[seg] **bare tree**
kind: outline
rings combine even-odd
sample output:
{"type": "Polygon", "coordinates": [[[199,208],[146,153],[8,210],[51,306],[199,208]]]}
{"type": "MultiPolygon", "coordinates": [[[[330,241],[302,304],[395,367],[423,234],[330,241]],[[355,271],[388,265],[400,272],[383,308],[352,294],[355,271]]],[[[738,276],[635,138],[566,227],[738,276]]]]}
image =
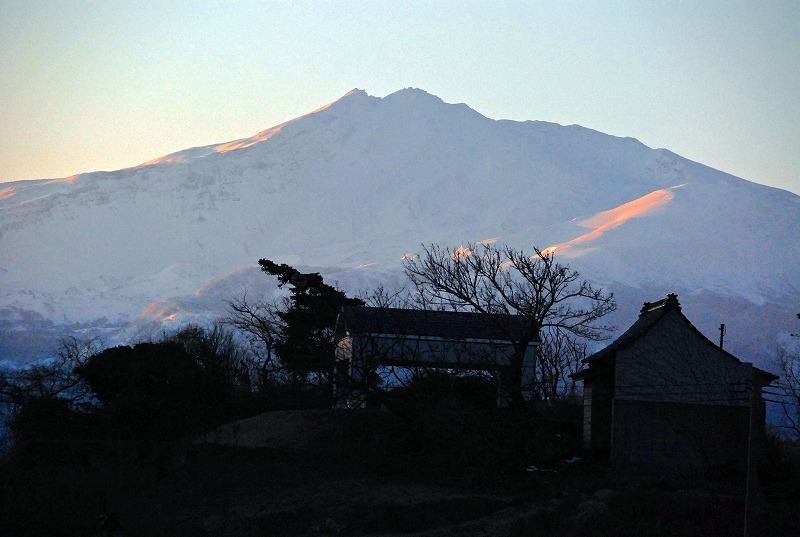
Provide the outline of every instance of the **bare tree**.
{"type": "Polygon", "coordinates": [[[576,381],[570,377],[585,367],[582,362],[586,357],[587,344],[560,330],[553,330],[543,330],[541,336],[542,343],[537,357],[537,364],[540,374],[533,387],[540,399],[544,401],[554,401],[575,393],[576,389],[576,381]]]}
{"type": "Polygon", "coordinates": [[[286,325],[279,314],[288,307],[285,298],[271,302],[263,300],[251,300],[245,293],[228,302],[230,314],[225,322],[245,336],[248,342],[252,357],[252,364],[261,383],[273,375],[282,368],[275,352],[278,341],[286,325]]]}
{"type": "Polygon", "coordinates": [[[590,340],[604,340],[612,327],[597,324],[599,319],[616,308],[612,294],[595,288],[567,266],[556,262],[552,253],[545,253],[535,248],[532,256],[508,246],[482,245],[471,245],[448,249],[436,245],[424,246],[422,255],[406,261],[405,270],[421,298],[421,302],[436,308],[477,312],[485,315],[486,322],[495,325],[499,331],[508,329],[494,318],[493,314],[510,314],[524,316],[530,323],[522,333],[508,330],[507,337],[515,345],[506,387],[515,405],[524,403],[521,386],[525,353],[529,345],[538,339],[542,329],[549,328],[590,340]]]}
{"type": "MultiPolygon", "coordinates": [[[[777,364],[783,380],[774,388],[779,392],[773,395],[777,396],[787,423],[786,427],[800,439],[800,334],[791,334],[792,340],[780,348],[777,355],[777,364]]],[[[800,313],[796,316],[800,319],[800,313]]]]}
{"type": "MultiPolygon", "coordinates": [[[[358,297],[367,307],[386,308],[415,308],[419,305],[414,301],[415,296],[408,293],[406,289],[390,290],[381,285],[370,291],[361,292],[358,297]]],[[[423,306],[416,309],[425,309],[423,306]]]]}
{"type": "Polygon", "coordinates": [[[252,389],[252,380],[253,369],[250,354],[236,337],[231,329],[219,323],[215,323],[210,327],[190,324],[173,333],[164,333],[163,342],[171,342],[180,344],[189,356],[194,360],[208,378],[224,385],[238,393],[250,393],[252,389]]]}
{"type": "Polygon", "coordinates": [[[98,339],[82,339],[72,336],[66,336],[60,340],[54,358],[46,362],[32,365],[25,369],[0,373],[0,404],[6,404],[15,409],[32,399],[63,397],[72,404],[86,402],[90,390],[75,372],[75,368],[85,364],[87,360],[102,349],[98,339]]]}

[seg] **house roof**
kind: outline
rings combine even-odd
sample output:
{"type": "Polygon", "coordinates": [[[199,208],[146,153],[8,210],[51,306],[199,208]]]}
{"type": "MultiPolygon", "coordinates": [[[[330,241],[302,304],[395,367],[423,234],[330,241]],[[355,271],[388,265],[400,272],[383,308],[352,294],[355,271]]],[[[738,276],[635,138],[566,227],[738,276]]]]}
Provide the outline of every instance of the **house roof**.
{"type": "MultiPolygon", "coordinates": [[[[648,302],[644,303],[637,321],[618,338],[605,348],[586,358],[582,361],[591,367],[613,359],[616,353],[626,348],[640,339],[670,311],[676,311],[691,329],[710,345],[716,348],[731,359],[741,362],[736,356],[720,348],[712,342],[689,321],[683,314],[676,294],[670,294],[665,298],[652,303],[648,302]]],[[[754,367],[756,372],[766,384],[778,379],[776,375],[754,367]]],[[[579,379],[588,375],[588,369],[573,375],[574,378],[579,379]]]]}
{"type": "MultiPolygon", "coordinates": [[[[337,332],[355,335],[383,335],[425,337],[434,337],[456,340],[519,341],[530,329],[530,320],[520,315],[495,314],[490,316],[480,313],[357,306],[343,308],[337,323],[337,332]]],[[[533,340],[538,342],[538,334],[534,334],[533,340]]]]}
{"type": "Polygon", "coordinates": [[[668,311],[673,310],[681,311],[680,305],[677,299],[677,295],[671,294],[666,298],[653,303],[645,302],[640,312],[639,317],[635,323],[619,337],[606,347],[594,354],[584,359],[584,363],[596,362],[612,356],[636,341],[649,331],[668,311]]]}

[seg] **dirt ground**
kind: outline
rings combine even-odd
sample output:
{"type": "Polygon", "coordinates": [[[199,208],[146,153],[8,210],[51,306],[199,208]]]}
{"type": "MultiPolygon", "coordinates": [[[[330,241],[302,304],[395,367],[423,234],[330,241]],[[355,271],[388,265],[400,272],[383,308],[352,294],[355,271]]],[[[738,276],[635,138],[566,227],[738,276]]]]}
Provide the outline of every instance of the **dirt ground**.
{"type": "MultiPolygon", "coordinates": [[[[420,430],[410,436],[407,426],[381,413],[338,414],[327,411],[273,412],[224,426],[182,445],[155,448],[121,456],[88,459],[78,451],[53,464],[18,467],[3,473],[4,513],[0,535],[100,535],[92,530],[99,515],[113,513],[128,536],[240,536],[381,536],[434,537],[457,535],[495,537],[506,536],[673,535],[690,536],[741,535],[743,515],[742,484],[735,481],[684,481],[644,480],[612,475],[603,462],[581,461],[569,463],[573,444],[560,427],[542,427],[529,437],[498,438],[502,417],[449,414],[432,417],[421,434],[427,441],[419,445],[420,430]],[[535,448],[515,449],[521,441],[535,448]]],[[[798,499],[763,492],[758,515],[763,535],[799,535],[798,499]]]]}

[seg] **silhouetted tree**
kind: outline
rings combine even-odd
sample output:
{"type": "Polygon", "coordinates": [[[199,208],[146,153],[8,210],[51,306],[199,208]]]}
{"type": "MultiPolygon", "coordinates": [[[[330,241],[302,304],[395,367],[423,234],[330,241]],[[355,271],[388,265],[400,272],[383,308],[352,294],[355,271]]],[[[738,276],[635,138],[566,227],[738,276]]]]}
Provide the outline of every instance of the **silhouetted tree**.
{"type": "Polygon", "coordinates": [[[205,416],[208,394],[203,393],[203,375],[199,366],[179,343],[172,342],[162,343],[142,343],[132,346],[120,346],[107,349],[91,357],[86,364],[75,370],[89,384],[101,406],[100,411],[107,420],[110,428],[125,437],[141,439],[166,438],[178,436],[196,427],[205,416]]]}
{"type": "Polygon", "coordinates": [[[241,354],[229,333],[218,327],[208,330],[195,326],[190,326],[157,343],[142,343],[132,346],[119,346],[105,350],[90,357],[86,363],[76,368],[76,372],[88,385],[100,404],[99,412],[107,419],[110,427],[124,436],[143,439],[175,437],[236,415],[238,390],[243,386],[249,386],[249,379],[244,378],[245,368],[241,361],[241,354]]]}
{"type": "Polygon", "coordinates": [[[523,403],[521,384],[525,353],[530,343],[536,340],[544,327],[590,340],[604,340],[612,327],[597,324],[600,318],[616,309],[613,295],[594,288],[586,280],[580,280],[578,272],[556,262],[553,254],[534,249],[534,256],[509,247],[489,244],[446,249],[436,245],[425,247],[422,255],[405,261],[405,270],[420,296],[420,302],[434,308],[479,312],[484,315],[486,322],[507,333],[508,340],[513,342],[514,350],[506,386],[515,406],[523,403]],[[495,318],[493,314],[511,314],[524,316],[529,322],[528,329],[521,334],[510,330],[495,318]]]}
{"type": "Polygon", "coordinates": [[[27,400],[7,423],[12,434],[14,446],[18,448],[25,447],[33,442],[55,443],[77,438],[85,438],[93,433],[96,429],[96,423],[93,419],[93,415],[89,412],[76,411],[67,399],[56,397],[34,397],[27,400]]]}
{"type": "Polygon", "coordinates": [[[569,377],[584,368],[582,361],[586,356],[586,343],[563,331],[557,330],[544,329],[541,333],[541,346],[537,354],[536,366],[539,372],[538,376],[534,381],[534,390],[542,400],[552,402],[575,393],[577,383],[569,377]]]}
{"type": "Polygon", "coordinates": [[[190,325],[165,338],[164,342],[172,342],[180,344],[202,371],[206,393],[214,393],[226,403],[234,402],[238,395],[245,393],[249,393],[251,385],[249,366],[246,354],[235,340],[232,332],[220,325],[215,325],[210,328],[206,328],[196,325],[190,325]]]}
{"type": "Polygon", "coordinates": [[[11,436],[1,439],[11,443],[18,448],[32,441],[50,442],[87,433],[90,427],[91,416],[78,410],[89,405],[91,398],[91,389],[73,370],[83,364],[99,349],[97,339],[82,339],[69,336],[61,339],[54,357],[44,362],[33,364],[23,369],[0,372],[0,403],[3,407],[0,418],[5,420],[11,436]]]}
{"type": "MultiPolygon", "coordinates": [[[[787,428],[791,430],[796,437],[800,438],[800,334],[791,334],[791,340],[778,349],[777,364],[782,378],[776,388],[783,412],[787,422],[787,428]]],[[[800,319],[800,313],[796,316],[800,319]]]]}
{"type": "Polygon", "coordinates": [[[230,314],[225,322],[243,336],[243,340],[247,341],[250,356],[247,362],[250,367],[257,388],[260,392],[276,380],[276,376],[283,370],[281,363],[276,353],[276,348],[285,327],[280,314],[289,308],[289,301],[287,297],[277,301],[256,300],[249,298],[245,293],[228,301],[230,314]]]}
{"type": "Polygon", "coordinates": [[[71,336],[61,338],[55,355],[52,359],[18,370],[0,372],[0,404],[10,405],[13,411],[32,399],[44,399],[61,398],[73,405],[86,401],[89,391],[82,379],[74,372],[75,368],[84,364],[88,358],[100,349],[97,339],[81,339],[71,336]]]}
{"type": "Polygon", "coordinates": [[[303,274],[287,264],[277,264],[267,259],[260,259],[259,264],[264,272],[278,277],[279,287],[290,286],[288,307],[276,313],[283,323],[280,336],[275,345],[275,349],[283,365],[297,376],[304,377],[311,373],[316,373],[326,377],[332,370],[334,350],[333,332],[339,311],[344,306],[362,305],[364,301],[348,297],[342,292],[324,283],[322,276],[318,273],[303,274]]]}

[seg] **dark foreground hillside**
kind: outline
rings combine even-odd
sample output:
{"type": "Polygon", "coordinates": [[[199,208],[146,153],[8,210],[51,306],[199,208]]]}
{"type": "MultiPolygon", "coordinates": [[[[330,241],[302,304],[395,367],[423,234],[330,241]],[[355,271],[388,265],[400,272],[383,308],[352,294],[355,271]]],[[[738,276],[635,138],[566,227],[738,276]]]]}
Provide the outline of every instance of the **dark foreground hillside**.
{"type": "MultiPolygon", "coordinates": [[[[434,412],[410,426],[383,412],[286,411],[269,413],[227,426],[194,442],[153,444],[77,442],[60,445],[30,445],[5,457],[0,475],[0,535],[73,536],[108,535],[159,536],[325,536],[408,535],[430,537],[456,535],[485,536],[649,535],[714,536],[741,535],[743,517],[743,484],[728,475],[682,482],[613,476],[602,462],[573,460],[578,431],[574,424],[538,419],[518,420],[502,412],[434,412]],[[99,533],[95,527],[103,514],[107,531],[117,523],[126,533],[99,533]]],[[[762,535],[797,535],[800,528],[798,468],[772,444],[764,466],[758,517],[762,535]]]]}

